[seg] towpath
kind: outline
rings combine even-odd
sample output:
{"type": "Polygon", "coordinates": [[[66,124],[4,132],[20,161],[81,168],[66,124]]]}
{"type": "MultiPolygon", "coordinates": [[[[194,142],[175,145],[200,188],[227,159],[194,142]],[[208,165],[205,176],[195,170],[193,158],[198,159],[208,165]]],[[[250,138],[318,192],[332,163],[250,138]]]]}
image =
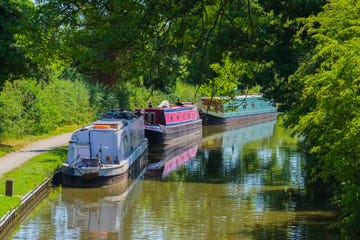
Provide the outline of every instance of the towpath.
{"type": "Polygon", "coordinates": [[[42,153],[67,144],[71,136],[71,133],[66,133],[64,134],[58,135],[50,138],[37,141],[30,144],[26,146],[18,151],[14,152],[0,158],[0,177],[5,173],[13,169],[18,167],[25,162],[31,158],[42,153]]]}

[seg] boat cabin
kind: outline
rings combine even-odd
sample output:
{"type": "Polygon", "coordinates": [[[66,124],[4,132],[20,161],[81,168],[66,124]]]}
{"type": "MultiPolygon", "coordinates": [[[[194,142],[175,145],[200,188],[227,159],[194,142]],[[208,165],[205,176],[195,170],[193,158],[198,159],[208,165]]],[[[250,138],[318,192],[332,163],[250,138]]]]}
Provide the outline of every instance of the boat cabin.
{"type": "Polygon", "coordinates": [[[129,119],[124,120],[99,120],[88,126],[84,127],[73,133],[69,145],[69,151],[67,159],[67,163],[71,166],[79,164],[83,166],[97,166],[100,164],[117,164],[122,160],[128,157],[131,153],[141,142],[144,138],[143,125],[143,121],[136,121],[136,119],[129,119]]]}
{"type": "Polygon", "coordinates": [[[275,111],[276,109],[273,102],[265,99],[260,95],[242,95],[240,96],[235,96],[234,98],[224,97],[213,97],[212,99],[209,97],[202,97],[200,100],[200,105],[203,111],[207,111],[207,110],[220,113],[235,112],[254,112],[267,110],[271,110],[275,111]]]}
{"type": "Polygon", "coordinates": [[[144,115],[144,119],[145,123],[151,124],[170,125],[175,125],[180,123],[189,122],[200,118],[199,113],[197,109],[194,105],[189,104],[175,105],[171,105],[165,104],[158,107],[145,108],[143,113],[144,115]]]}

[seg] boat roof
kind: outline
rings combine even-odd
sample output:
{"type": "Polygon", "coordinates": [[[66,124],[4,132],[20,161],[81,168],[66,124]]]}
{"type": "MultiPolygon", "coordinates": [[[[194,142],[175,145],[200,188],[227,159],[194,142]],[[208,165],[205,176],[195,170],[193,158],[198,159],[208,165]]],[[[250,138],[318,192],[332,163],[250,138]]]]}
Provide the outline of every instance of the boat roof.
{"type": "MultiPolygon", "coordinates": [[[[175,109],[193,108],[197,108],[196,107],[193,102],[180,102],[173,104],[168,104],[170,103],[166,100],[164,100],[160,105],[146,108],[141,108],[147,111],[158,111],[175,109]]],[[[139,108],[138,110],[140,110],[139,108]]]]}
{"type": "MultiPolygon", "coordinates": [[[[261,94],[250,94],[246,95],[236,95],[232,98],[238,99],[251,98],[261,98],[264,96],[261,94]]],[[[213,99],[230,99],[233,97],[225,96],[214,96],[213,99]]],[[[209,99],[212,97],[202,97],[199,99],[209,99]]]]}
{"type": "Polygon", "coordinates": [[[131,120],[135,119],[139,119],[139,117],[135,115],[132,111],[126,111],[119,109],[120,110],[115,109],[117,110],[111,110],[102,114],[102,118],[93,122],[90,124],[79,129],[79,131],[89,130],[93,129],[104,130],[119,130],[127,126],[131,120]]]}

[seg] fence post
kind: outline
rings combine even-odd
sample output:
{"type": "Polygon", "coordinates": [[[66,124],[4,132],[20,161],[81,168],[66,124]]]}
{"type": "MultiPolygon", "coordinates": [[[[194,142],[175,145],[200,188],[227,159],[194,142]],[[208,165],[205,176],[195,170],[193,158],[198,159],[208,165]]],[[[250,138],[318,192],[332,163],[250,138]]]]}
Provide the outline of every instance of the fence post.
{"type": "Polygon", "coordinates": [[[5,195],[8,196],[13,196],[13,180],[6,180],[6,191],[5,195]]]}

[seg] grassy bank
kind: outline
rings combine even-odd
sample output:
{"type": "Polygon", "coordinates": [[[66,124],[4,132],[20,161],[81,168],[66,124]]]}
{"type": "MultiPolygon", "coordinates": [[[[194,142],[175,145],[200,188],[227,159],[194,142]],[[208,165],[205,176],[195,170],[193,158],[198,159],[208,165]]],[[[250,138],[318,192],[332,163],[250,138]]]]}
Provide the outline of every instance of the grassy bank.
{"type": "Polygon", "coordinates": [[[67,147],[60,147],[45,153],[38,155],[30,160],[23,164],[19,167],[3,175],[0,179],[0,218],[4,215],[9,211],[20,204],[21,197],[34,189],[43,182],[49,177],[52,177],[53,173],[61,164],[65,160],[67,152],[67,147]],[[13,180],[14,184],[14,196],[12,197],[5,196],[5,184],[8,179],[13,180]]]}
{"type": "MultiPolygon", "coordinates": [[[[36,156],[30,159],[19,167],[10,171],[10,172],[4,174],[0,179],[0,218],[15,207],[20,205],[21,197],[35,188],[49,177],[52,177],[54,170],[57,169],[66,158],[67,151],[67,147],[60,147],[36,156]],[[14,181],[14,196],[12,197],[5,196],[5,185],[8,178],[14,181]]],[[[38,140],[44,139],[64,133],[73,131],[83,125],[72,125],[59,128],[46,135],[30,136],[20,139],[9,139],[3,140],[0,149],[0,156],[4,156],[8,153],[18,150],[31,143],[38,140]]]]}

